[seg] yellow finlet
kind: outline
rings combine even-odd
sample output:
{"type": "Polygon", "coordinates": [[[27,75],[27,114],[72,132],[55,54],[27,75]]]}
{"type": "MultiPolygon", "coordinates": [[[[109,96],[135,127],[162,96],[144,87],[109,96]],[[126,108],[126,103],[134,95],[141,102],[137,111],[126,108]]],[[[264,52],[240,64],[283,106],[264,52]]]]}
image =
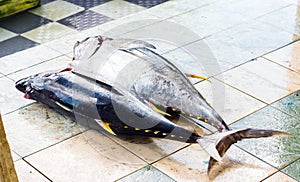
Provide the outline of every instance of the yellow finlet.
{"type": "Polygon", "coordinates": [[[104,129],[108,132],[114,135],[116,135],[112,130],[110,127],[110,124],[101,120],[97,120],[96,118],[96,122],[104,129]]]}
{"type": "Polygon", "coordinates": [[[194,78],[201,79],[205,80],[210,81],[208,78],[200,75],[194,74],[186,74],[188,78],[189,77],[194,78]]]}
{"type": "Polygon", "coordinates": [[[149,103],[153,110],[157,112],[158,113],[163,114],[161,115],[171,116],[171,115],[157,108],[154,104],[150,103],[149,103]]]}
{"type": "Polygon", "coordinates": [[[201,118],[201,116],[197,116],[197,119],[200,120],[201,118]]]}
{"type": "Polygon", "coordinates": [[[129,127],[125,125],[124,128],[127,128],[125,129],[129,128],[129,127]]]}
{"type": "Polygon", "coordinates": [[[151,130],[145,130],[146,133],[151,132],[151,130]]]}
{"type": "Polygon", "coordinates": [[[140,130],[140,128],[135,128],[136,131],[140,130]]]}
{"type": "Polygon", "coordinates": [[[105,122],[103,122],[103,123],[105,127],[104,129],[105,129],[110,133],[114,135],[116,135],[112,130],[110,127],[109,123],[105,122]]]}
{"type": "Polygon", "coordinates": [[[166,133],[162,133],[163,136],[166,136],[168,134],[166,133]]]}
{"type": "Polygon", "coordinates": [[[157,134],[161,131],[155,131],[154,134],[157,134]]]}

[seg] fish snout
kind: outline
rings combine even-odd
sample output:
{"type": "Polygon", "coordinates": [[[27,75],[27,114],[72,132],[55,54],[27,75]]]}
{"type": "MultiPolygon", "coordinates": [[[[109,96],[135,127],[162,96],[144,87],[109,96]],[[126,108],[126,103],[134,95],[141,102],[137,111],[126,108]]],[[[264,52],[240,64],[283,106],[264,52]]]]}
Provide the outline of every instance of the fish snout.
{"type": "Polygon", "coordinates": [[[27,88],[29,85],[29,79],[28,78],[24,78],[20,80],[15,83],[15,87],[20,91],[24,93],[26,93],[27,88]]]}

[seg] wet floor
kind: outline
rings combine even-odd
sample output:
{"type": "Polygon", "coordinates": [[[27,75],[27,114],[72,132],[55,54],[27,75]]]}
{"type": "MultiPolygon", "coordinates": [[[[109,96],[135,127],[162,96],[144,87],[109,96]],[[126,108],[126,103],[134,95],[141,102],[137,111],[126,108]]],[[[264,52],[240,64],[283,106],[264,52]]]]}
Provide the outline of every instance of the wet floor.
{"type": "Polygon", "coordinates": [[[2,85],[0,89],[0,106],[8,139],[11,147],[16,168],[20,181],[211,181],[300,181],[300,40],[300,3],[296,0],[169,0],[142,1],[128,0],[79,1],[73,0],[42,0],[41,6],[0,21],[0,80],[2,85]],[[157,47],[157,51],[170,60],[184,71],[209,77],[211,82],[192,80],[196,87],[232,128],[246,128],[275,129],[290,133],[292,137],[276,137],[241,141],[229,149],[224,159],[210,179],[206,175],[209,157],[199,146],[161,139],[151,139],[126,137],[120,138],[88,129],[61,115],[44,105],[23,98],[23,95],[14,88],[14,82],[21,78],[44,70],[64,68],[72,58],[72,49],[75,42],[86,37],[100,34],[113,37],[146,38],[157,47]]]}

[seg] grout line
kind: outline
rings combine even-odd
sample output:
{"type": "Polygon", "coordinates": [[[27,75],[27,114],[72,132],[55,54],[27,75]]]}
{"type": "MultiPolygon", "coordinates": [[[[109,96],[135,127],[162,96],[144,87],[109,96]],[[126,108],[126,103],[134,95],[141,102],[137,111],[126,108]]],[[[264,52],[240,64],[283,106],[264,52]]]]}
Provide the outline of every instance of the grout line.
{"type": "Polygon", "coordinates": [[[300,74],[300,72],[298,72],[298,71],[293,69],[289,67],[287,67],[275,61],[273,61],[273,60],[266,57],[262,56],[262,58],[267,60],[275,64],[279,65],[279,66],[289,70],[296,73],[300,74]]]}
{"type": "Polygon", "coordinates": [[[142,169],[147,167],[148,166],[150,165],[148,164],[144,166],[140,168],[139,168],[136,170],[125,175],[121,177],[114,181],[116,181],[116,182],[121,180],[122,179],[126,178],[126,177],[131,175],[139,171],[139,170],[143,170],[142,169]]]}
{"type": "Polygon", "coordinates": [[[20,69],[4,75],[5,76],[14,81],[17,81],[13,79],[9,77],[9,76],[14,74],[25,70],[36,66],[40,65],[49,61],[51,61],[58,58],[65,56],[64,54],[57,56],[50,59],[46,60],[40,62],[29,66],[25,68],[20,69]]]}
{"type": "Polygon", "coordinates": [[[231,85],[224,81],[217,78],[218,77],[212,77],[215,79],[228,86],[235,89],[236,90],[237,90],[255,99],[267,105],[271,105],[270,104],[258,98],[257,98],[254,96],[236,87],[232,85],[231,85]]]}
{"type": "MultiPolygon", "coordinates": [[[[136,154],[128,148],[126,147],[116,140],[115,140],[108,135],[108,133],[102,132],[98,130],[93,130],[102,134],[113,142],[117,144],[117,145],[122,147],[124,149],[140,159],[148,165],[149,165],[149,162],[148,162],[144,159],[136,154]]],[[[95,151],[97,151],[96,149],[95,151]]]]}
{"type": "Polygon", "coordinates": [[[175,180],[168,175],[167,174],[156,167],[150,164],[147,165],[136,170],[124,176],[119,178],[119,179],[116,180],[117,182],[127,177],[132,175],[140,170],[141,170],[150,166],[156,170],[163,174],[169,178],[174,181],[177,181],[175,180]]]}
{"type": "Polygon", "coordinates": [[[281,109],[276,107],[272,105],[268,105],[274,109],[279,111],[287,115],[292,118],[299,120],[299,117],[297,116],[291,115],[291,114],[286,112],[286,111],[281,110],[281,109]]]}
{"type": "MultiPolygon", "coordinates": [[[[299,41],[300,41],[300,35],[299,37],[298,35],[299,39],[295,40],[292,41],[280,47],[276,48],[275,49],[261,55],[255,58],[256,59],[262,57],[264,58],[264,56],[271,53],[283,48],[295,43],[299,41]]],[[[294,35],[296,34],[291,34],[294,35]]]]}
{"type": "Polygon", "coordinates": [[[279,169],[276,167],[270,164],[266,161],[265,160],[260,158],[254,154],[253,154],[246,150],[237,145],[233,145],[236,147],[244,152],[245,152],[259,160],[266,164],[270,166],[278,171],[279,169]]]}
{"type": "Polygon", "coordinates": [[[164,156],[161,158],[150,163],[148,164],[152,165],[170,156],[178,152],[187,148],[193,144],[189,143],[186,143],[186,145],[174,151],[169,154],[168,154],[165,156],[164,156]]]}
{"type": "Polygon", "coordinates": [[[289,174],[286,173],[282,171],[284,169],[297,162],[300,162],[300,158],[297,159],[286,166],[284,168],[280,169],[280,172],[283,173],[288,176],[296,180],[297,182],[298,180],[297,179],[289,174]]]}
{"type": "Polygon", "coordinates": [[[24,161],[25,159],[25,158],[29,157],[35,154],[43,151],[49,149],[49,148],[59,144],[68,140],[81,134],[82,134],[88,130],[84,130],[86,131],[81,131],[78,133],[71,136],[65,138],[60,141],[57,142],[52,144],[40,149],[33,152],[29,154],[22,156],[21,156],[24,161]]]}
{"type": "Polygon", "coordinates": [[[52,180],[48,177],[42,172],[34,166],[28,161],[22,158],[22,160],[34,169],[44,177],[48,180],[52,182],[54,180],[52,180]]]}
{"type": "Polygon", "coordinates": [[[262,179],[260,182],[262,182],[267,179],[274,175],[275,174],[280,172],[280,170],[276,169],[278,170],[268,176],[262,179]]]}
{"type": "Polygon", "coordinates": [[[33,102],[28,104],[27,104],[18,108],[13,110],[6,113],[2,113],[2,116],[7,116],[5,115],[11,114],[17,111],[29,106],[35,103],[36,103],[38,102],[33,102]]]}

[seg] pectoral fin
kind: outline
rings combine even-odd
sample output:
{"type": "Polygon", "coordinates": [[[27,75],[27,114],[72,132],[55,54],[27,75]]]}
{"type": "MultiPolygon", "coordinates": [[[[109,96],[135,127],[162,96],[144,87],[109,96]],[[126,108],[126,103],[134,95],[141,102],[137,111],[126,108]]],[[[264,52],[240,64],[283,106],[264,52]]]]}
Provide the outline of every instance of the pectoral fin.
{"type": "Polygon", "coordinates": [[[200,75],[194,74],[187,74],[186,72],[186,76],[189,77],[194,78],[201,79],[205,80],[210,81],[208,78],[200,75]]]}
{"type": "Polygon", "coordinates": [[[155,111],[158,113],[159,113],[166,116],[170,116],[171,118],[171,115],[167,113],[166,112],[159,109],[153,104],[149,102],[150,107],[155,111]]]}
{"type": "Polygon", "coordinates": [[[66,111],[71,112],[72,112],[72,109],[65,105],[61,103],[56,101],[55,104],[57,105],[66,111]]]}

